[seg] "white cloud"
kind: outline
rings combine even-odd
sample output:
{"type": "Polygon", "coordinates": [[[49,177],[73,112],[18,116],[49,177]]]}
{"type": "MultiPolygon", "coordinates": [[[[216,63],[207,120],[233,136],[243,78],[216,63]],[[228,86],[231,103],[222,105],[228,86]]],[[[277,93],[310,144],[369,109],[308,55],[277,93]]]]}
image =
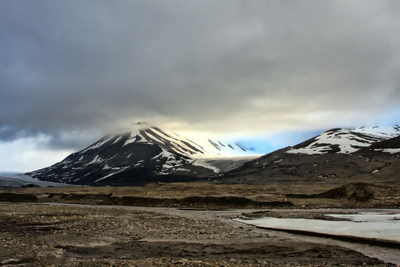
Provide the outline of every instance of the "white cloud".
{"type": "Polygon", "coordinates": [[[61,150],[38,149],[37,144],[43,142],[44,137],[40,137],[38,138],[25,138],[5,143],[0,141],[0,171],[9,171],[26,172],[31,171],[42,168],[47,167],[63,159],[74,151],[68,150],[61,150]]]}

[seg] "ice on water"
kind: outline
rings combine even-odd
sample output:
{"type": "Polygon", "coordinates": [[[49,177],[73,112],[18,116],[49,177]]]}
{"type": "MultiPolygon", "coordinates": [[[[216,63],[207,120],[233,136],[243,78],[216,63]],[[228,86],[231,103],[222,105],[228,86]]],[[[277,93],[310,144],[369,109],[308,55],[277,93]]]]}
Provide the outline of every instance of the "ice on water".
{"type": "Polygon", "coordinates": [[[371,238],[383,240],[396,241],[400,242],[400,210],[395,212],[372,212],[348,215],[338,214],[327,214],[326,216],[348,219],[352,221],[336,221],[322,220],[300,219],[291,219],[273,218],[269,217],[251,220],[235,219],[238,221],[260,227],[279,229],[295,230],[306,231],[324,234],[350,236],[365,238],[371,238]]]}

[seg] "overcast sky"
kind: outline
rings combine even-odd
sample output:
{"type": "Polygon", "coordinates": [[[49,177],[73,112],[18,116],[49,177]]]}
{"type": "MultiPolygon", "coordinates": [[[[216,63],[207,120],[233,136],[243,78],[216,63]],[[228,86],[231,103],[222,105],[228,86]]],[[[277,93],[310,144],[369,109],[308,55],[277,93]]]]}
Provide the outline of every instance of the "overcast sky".
{"type": "Polygon", "coordinates": [[[187,131],[235,136],[271,137],[268,142],[276,142],[283,145],[294,145],[293,135],[303,137],[312,133],[335,127],[357,127],[365,125],[390,125],[399,123],[400,105],[400,0],[354,1],[254,1],[216,0],[180,1],[171,0],[129,1],[81,1],[3,0],[0,4],[0,170],[18,170],[27,171],[54,163],[73,151],[82,149],[95,141],[104,134],[132,130],[132,124],[138,121],[146,121],[172,131],[187,131]]]}

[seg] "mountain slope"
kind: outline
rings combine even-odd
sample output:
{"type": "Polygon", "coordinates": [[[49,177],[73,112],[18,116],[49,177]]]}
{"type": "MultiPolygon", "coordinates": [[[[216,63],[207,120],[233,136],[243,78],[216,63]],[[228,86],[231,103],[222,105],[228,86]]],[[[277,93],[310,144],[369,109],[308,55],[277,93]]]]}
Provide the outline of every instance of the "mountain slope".
{"type": "MultiPolygon", "coordinates": [[[[70,155],[62,161],[47,168],[28,173],[31,176],[42,180],[85,185],[140,185],[155,181],[191,181],[205,178],[214,175],[221,170],[217,166],[228,159],[221,158],[225,151],[245,153],[244,149],[234,144],[227,144],[217,141],[209,141],[210,146],[206,148],[188,139],[172,133],[168,133],[156,127],[150,127],[133,133],[105,137],[79,152],[70,155]],[[208,158],[220,158],[212,165],[208,163],[208,158]]],[[[242,159],[234,162],[240,164],[246,159],[242,159]]],[[[228,170],[237,167],[234,163],[228,170]]]]}
{"type": "Polygon", "coordinates": [[[293,146],[293,148],[287,151],[287,153],[298,154],[313,154],[336,153],[344,153],[346,154],[355,152],[361,148],[367,147],[373,143],[387,140],[393,136],[388,133],[384,133],[377,131],[367,131],[364,129],[355,129],[351,130],[347,129],[335,128],[337,129],[332,129],[325,132],[320,135],[303,142],[297,145],[293,146]]]}
{"type": "Polygon", "coordinates": [[[313,183],[317,182],[332,183],[338,183],[361,182],[396,183],[400,182],[400,149],[394,150],[394,147],[399,145],[400,137],[393,137],[398,133],[385,133],[360,130],[332,129],[297,145],[276,151],[246,163],[237,169],[227,173],[219,178],[219,182],[232,183],[267,184],[272,183],[313,183]]]}

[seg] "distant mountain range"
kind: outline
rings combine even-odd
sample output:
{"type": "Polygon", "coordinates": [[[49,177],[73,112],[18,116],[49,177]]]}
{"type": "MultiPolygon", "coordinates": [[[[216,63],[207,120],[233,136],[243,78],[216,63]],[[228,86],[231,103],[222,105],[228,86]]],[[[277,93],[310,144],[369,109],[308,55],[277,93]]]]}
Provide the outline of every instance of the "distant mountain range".
{"type": "Polygon", "coordinates": [[[352,129],[332,129],[294,146],[285,148],[257,158],[240,145],[220,141],[208,140],[205,145],[155,127],[147,127],[137,132],[105,137],[79,152],[70,155],[62,161],[49,167],[28,173],[32,177],[47,181],[84,185],[142,185],[153,182],[186,182],[202,180],[231,183],[249,183],[260,184],[280,182],[312,182],[330,179],[343,179],[364,181],[378,177],[388,180],[399,179],[397,173],[400,168],[400,136],[399,128],[395,127],[389,131],[383,131],[378,128],[368,129],[364,128],[352,129]]]}

